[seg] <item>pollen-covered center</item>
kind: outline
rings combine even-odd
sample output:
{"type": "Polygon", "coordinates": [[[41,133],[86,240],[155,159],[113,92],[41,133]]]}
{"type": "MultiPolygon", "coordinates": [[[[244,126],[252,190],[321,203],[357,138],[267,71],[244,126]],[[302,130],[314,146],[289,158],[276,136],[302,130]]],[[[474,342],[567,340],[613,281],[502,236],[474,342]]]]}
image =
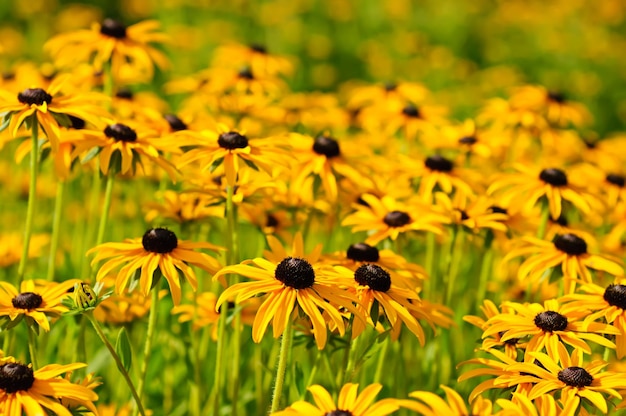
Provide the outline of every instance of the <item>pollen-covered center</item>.
{"type": "Polygon", "coordinates": [[[116,123],[117,124],[110,125],[105,128],[104,132],[106,136],[113,139],[117,141],[128,142],[134,142],[137,140],[137,136],[136,131],[124,124],[116,123]]]}
{"type": "Polygon", "coordinates": [[[52,103],[52,96],[44,90],[40,88],[30,88],[18,93],[18,99],[20,103],[31,105],[42,105],[44,102],[48,104],[52,103]]]}
{"type": "Polygon", "coordinates": [[[626,310],[626,285],[616,284],[610,284],[606,289],[603,296],[604,299],[609,305],[618,307],[626,310]]]}
{"type": "Polygon", "coordinates": [[[369,245],[365,243],[357,243],[350,246],[347,251],[347,258],[351,260],[362,262],[377,262],[380,258],[379,250],[375,247],[369,245]]]}
{"type": "Polygon", "coordinates": [[[248,139],[245,135],[232,131],[220,134],[218,138],[218,145],[222,148],[230,150],[246,148],[248,145],[248,139]]]}
{"type": "Polygon", "coordinates": [[[623,188],[625,185],[625,177],[621,175],[615,174],[608,174],[606,177],[607,182],[617,186],[618,187],[623,188]]]}
{"type": "Polygon", "coordinates": [[[384,292],[388,291],[391,286],[391,278],[389,273],[380,266],[372,264],[364,264],[357,269],[354,273],[355,280],[359,285],[368,286],[373,290],[384,292]]]}
{"type": "Polygon", "coordinates": [[[36,293],[30,292],[25,292],[19,294],[12,299],[12,304],[14,308],[21,309],[32,310],[40,307],[43,302],[42,296],[36,293]]]}
{"type": "Polygon", "coordinates": [[[188,128],[186,124],[179,118],[176,115],[172,114],[166,114],[164,117],[168,123],[172,131],[178,131],[185,130],[188,128]]]}
{"type": "Polygon", "coordinates": [[[406,225],[411,222],[411,218],[408,213],[401,211],[392,211],[385,215],[384,220],[383,218],[384,223],[391,227],[401,227],[406,225]]]}
{"type": "Polygon", "coordinates": [[[563,93],[555,91],[549,91],[547,95],[548,100],[556,103],[561,104],[565,103],[566,99],[565,95],[563,93]]]}
{"type": "Polygon", "coordinates": [[[267,54],[268,52],[266,47],[262,45],[258,44],[251,44],[250,47],[251,50],[258,53],[263,54],[267,54]]]}
{"type": "Polygon", "coordinates": [[[569,255],[579,255],[583,254],[587,252],[587,245],[585,241],[581,238],[573,234],[569,233],[557,236],[554,240],[554,244],[556,248],[565,253],[569,255]]]}
{"type": "Polygon", "coordinates": [[[344,410],[334,410],[329,412],[328,412],[323,416],[353,416],[353,415],[350,411],[344,410]]]}
{"type": "Polygon", "coordinates": [[[593,381],[593,377],[583,368],[575,366],[571,366],[573,367],[568,367],[562,370],[558,373],[558,379],[563,382],[567,385],[573,387],[582,388],[591,385],[593,381]]]}
{"type": "Polygon", "coordinates": [[[0,389],[4,390],[7,394],[15,393],[19,391],[26,391],[30,389],[34,383],[35,379],[33,369],[29,366],[17,363],[7,363],[0,366],[0,389]]]}
{"type": "Polygon", "coordinates": [[[103,21],[100,29],[100,33],[105,35],[111,37],[118,39],[124,39],[126,36],[126,31],[127,29],[125,25],[118,21],[114,19],[107,18],[103,21]]]}
{"type": "Polygon", "coordinates": [[[402,113],[406,116],[412,118],[419,118],[421,115],[419,110],[416,106],[412,105],[407,105],[407,106],[403,108],[402,113]]]}
{"type": "Polygon", "coordinates": [[[275,270],[275,278],[280,281],[285,285],[297,289],[304,289],[312,287],[315,281],[315,273],[313,268],[307,260],[301,258],[287,257],[278,264],[275,270]]]}
{"type": "Polygon", "coordinates": [[[479,140],[474,136],[466,136],[459,139],[459,143],[461,144],[470,145],[470,146],[476,143],[479,140]]]}
{"type": "Polygon", "coordinates": [[[145,250],[149,252],[164,254],[172,252],[178,246],[178,240],[174,232],[164,228],[153,228],[145,233],[142,239],[142,244],[145,250]]]}
{"type": "Polygon", "coordinates": [[[567,318],[559,313],[554,311],[545,311],[535,315],[534,322],[537,327],[547,332],[562,331],[566,329],[568,324],[567,318]]]}
{"type": "Polygon", "coordinates": [[[554,168],[549,168],[541,171],[539,177],[539,179],[548,184],[559,187],[560,186],[566,186],[568,183],[567,177],[564,171],[554,168]]]}
{"type": "Polygon", "coordinates": [[[326,136],[321,135],[315,138],[313,146],[313,151],[318,154],[326,156],[328,158],[336,157],[340,155],[340,148],[337,140],[333,138],[326,136]]]}
{"type": "Polygon", "coordinates": [[[453,167],[453,163],[449,160],[439,155],[435,155],[427,158],[425,162],[425,166],[431,170],[436,171],[444,172],[448,172],[452,171],[453,167]]]}

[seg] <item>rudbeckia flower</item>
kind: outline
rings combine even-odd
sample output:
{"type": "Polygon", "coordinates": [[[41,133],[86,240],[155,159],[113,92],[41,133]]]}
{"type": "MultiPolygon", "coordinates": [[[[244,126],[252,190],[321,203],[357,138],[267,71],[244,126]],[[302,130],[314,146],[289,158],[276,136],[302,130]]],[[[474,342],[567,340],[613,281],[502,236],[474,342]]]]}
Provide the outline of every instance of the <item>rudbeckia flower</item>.
{"type": "Polygon", "coordinates": [[[484,229],[491,230],[497,230],[503,232],[507,232],[507,227],[505,223],[508,219],[508,215],[493,209],[493,205],[490,200],[484,197],[473,198],[469,201],[464,197],[459,194],[455,194],[453,198],[442,192],[436,192],[434,196],[437,206],[450,216],[452,224],[457,224],[462,226],[469,231],[476,233],[484,229]]]}
{"type": "Polygon", "coordinates": [[[33,321],[46,331],[50,331],[50,325],[47,317],[55,318],[68,309],[62,304],[62,300],[68,295],[68,291],[80,280],[72,279],[62,283],[28,280],[23,281],[19,290],[7,282],[0,282],[0,289],[3,293],[0,297],[0,316],[9,318],[11,322],[7,324],[10,328],[18,322],[12,322],[18,319],[26,318],[29,323],[33,321]]]}
{"type": "Polygon", "coordinates": [[[0,113],[5,113],[4,118],[11,118],[8,127],[12,137],[18,136],[18,130],[29,117],[34,117],[50,142],[52,148],[55,152],[58,148],[61,132],[60,125],[70,126],[69,116],[76,117],[97,126],[101,125],[107,114],[100,104],[108,98],[96,92],[69,94],[61,94],[61,90],[70,76],[60,76],[55,78],[45,90],[41,88],[28,88],[16,94],[0,89],[0,113]]]}
{"type": "Polygon", "coordinates": [[[143,82],[151,80],[154,72],[154,64],[162,68],[168,67],[168,61],[165,55],[150,44],[155,43],[162,43],[168,41],[169,37],[162,33],[157,32],[161,23],[155,20],[147,20],[127,27],[122,22],[112,19],[106,19],[100,24],[94,23],[91,28],[57,35],[51,39],[44,45],[44,49],[52,56],[57,66],[63,68],[71,67],[78,63],[93,62],[94,70],[98,72],[103,70],[103,66],[110,62],[112,73],[115,79],[122,83],[143,82]]]}
{"type": "Polygon", "coordinates": [[[558,357],[558,346],[565,343],[590,355],[591,349],[586,340],[608,348],[615,348],[615,344],[604,337],[605,334],[619,334],[619,330],[609,325],[596,322],[583,322],[584,318],[588,315],[587,311],[560,305],[555,299],[545,301],[543,306],[537,303],[527,304],[520,304],[506,301],[505,305],[517,314],[505,313],[491,317],[486,323],[487,328],[483,331],[483,339],[499,332],[502,342],[515,338],[520,339],[530,337],[525,351],[541,351],[545,348],[548,354],[553,357],[558,357]]]}
{"type": "Polygon", "coordinates": [[[194,291],[197,287],[197,279],[195,273],[189,264],[199,267],[211,274],[215,273],[221,267],[218,261],[207,254],[195,252],[194,249],[201,248],[217,251],[222,249],[212,244],[201,242],[197,243],[181,240],[171,231],[163,228],[154,228],[147,231],[142,238],[128,239],[121,243],[107,243],[96,246],[88,251],[87,255],[96,253],[91,263],[93,266],[103,259],[109,259],[99,268],[96,279],[100,280],[104,278],[113,270],[123,265],[117,274],[115,285],[115,292],[120,295],[129,284],[133,276],[138,272],[140,290],[146,297],[154,285],[155,273],[157,269],[168,282],[175,306],[180,303],[181,295],[181,286],[180,277],[181,273],[188,281],[194,291]]]}
{"type": "Polygon", "coordinates": [[[314,385],[307,388],[314,398],[315,405],[305,401],[298,401],[292,404],[287,408],[281,411],[273,413],[271,416],[385,416],[393,413],[399,409],[399,400],[390,398],[384,399],[379,401],[375,401],[376,395],[382,390],[382,385],[377,383],[369,385],[358,395],[358,384],[347,383],[342,388],[336,402],[325,388],[319,385],[314,385]]]}
{"type": "Polygon", "coordinates": [[[502,261],[507,261],[518,256],[530,256],[519,266],[518,276],[521,280],[540,281],[548,270],[560,265],[564,280],[564,286],[566,293],[573,293],[577,281],[581,280],[585,283],[591,283],[593,279],[590,269],[604,271],[615,276],[620,276],[624,275],[624,270],[618,259],[613,260],[607,256],[591,254],[587,252],[587,244],[584,239],[574,234],[557,235],[552,242],[530,237],[522,237],[520,246],[510,250],[502,261]]]}
{"type": "Polygon", "coordinates": [[[431,207],[427,206],[422,202],[413,200],[406,203],[400,202],[389,196],[385,196],[381,198],[369,194],[365,194],[361,197],[365,205],[355,205],[356,211],[345,218],[341,224],[345,226],[352,226],[352,231],[373,231],[364,241],[368,244],[374,245],[387,238],[395,241],[400,234],[412,231],[428,231],[437,234],[443,234],[443,225],[451,222],[446,215],[434,211],[431,207]]]}
{"type": "MultiPolygon", "coordinates": [[[[276,339],[284,332],[288,321],[296,319],[295,311],[301,310],[310,320],[318,349],[323,349],[328,337],[326,319],[330,319],[333,326],[343,335],[345,331],[344,319],[338,308],[342,307],[355,314],[355,321],[365,319],[352,304],[357,302],[356,297],[350,293],[335,279],[317,261],[321,251],[321,245],[308,255],[304,253],[302,238],[299,233],[294,240],[292,255],[285,257],[279,256],[286,253],[284,249],[274,250],[265,254],[265,258],[256,258],[237,265],[228,266],[219,271],[214,277],[214,280],[225,274],[236,274],[250,278],[252,281],[237,283],[227,288],[220,296],[217,303],[217,308],[227,300],[234,300],[238,304],[257,295],[263,295],[264,299],[253,322],[252,335],[254,342],[260,342],[270,322],[273,322],[273,335],[276,339]],[[323,317],[322,312],[326,312],[327,318],[323,317]]],[[[280,244],[275,237],[268,236],[268,241],[272,241],[273,248],[280,244]]]]}
{"type": "Polygon", "coordinates": [[[471,408],[469,411],[463,398],[455,391],[449,387],[443,385],[439,386],[444,390],[446,396],[446,400],[431,392],[421,391],[415,391],[408,394],[418,401],[408,400],[403,400],[399,401],[400,406],[411,410],[425,416],[463,416],[467,415],[480,416],[491,416],[493,408],[491,401],[480,397],[473,401],[471,408]]]}
{"type": "Polygon", "coordinates": [[[72,383],[60,375],[86,366],[86,364],[79,363],[64,365],[53,364],[47,365],[37,370],[33,370],[32,366],[19,363],[12,357],[0,358],[0,414],[7,416],[38,415],[45,415],[50,411],[59,416],[72,416],[72,412],[62,404],[60,400],[71,401],[73,407],[81,406],[97,414],[96,408],[93,403],[99,396],[89,387],[72,383]]]}
{"type": "Polygon", "coordinates": [[[585,284],[578,289],[580,293],[570,294],[561,298],[560,301],[566,303],[568,307],[587,310],[591,312],[585,319],[584,322],[592,322],[603,318],[609,324],[618,329],[620,333],[615,335],[617,359],[622,359],[626,354],[626,285],[622,283],[608,285],[606,288],[593,284],[585,284]]]}
{"type": "Polygon", "coordinates": [[[538,112],[551,124],[557,126],[564,126],[573,125],[579,127],[591,121],[591,116],[586,107],[579,103],[568,100],[564,93],[557,91],[551,91],[542,86],[527,85],[515,89],[509,101],[513,107],[525,109],[538,112]]]}
{"type": "Polygon", "coordinates": [[[544,395],[559,391],[561,400],[565,405],[564,414],[575,415],[583,399],[604,414],[608,412],[607,395],[621,400],[622,396],[615,390],[626,386],[626,374],[601,370],[609,364],[601,360],[596,360],[584,366],[582,351],[575,348],[570,355],[565,345],[560,344],[558,348],[558,355],[552,356],[539,352],[528,352],[531,358],[538,361],[541,366],[525,362],[512,365],[511,370],[520,372],[520,376],[502,376],[498,378],[509,384],[516,383],[534,383],[533,387],[528,393],[528,398],[533,400],[544,395]]]}
{"type": "Polygon", "coordinates": [[[233,44],[224,45],[217,48],[214,53],[213,64],[218,67],[231,68],[239,69],[243,67],[248,67],[254,72],[264,76],[289,75],[293,73],[294,66],[290,59],[286,57],[269,53],[265,46],[258,44],[245,45],[233,44]]]}

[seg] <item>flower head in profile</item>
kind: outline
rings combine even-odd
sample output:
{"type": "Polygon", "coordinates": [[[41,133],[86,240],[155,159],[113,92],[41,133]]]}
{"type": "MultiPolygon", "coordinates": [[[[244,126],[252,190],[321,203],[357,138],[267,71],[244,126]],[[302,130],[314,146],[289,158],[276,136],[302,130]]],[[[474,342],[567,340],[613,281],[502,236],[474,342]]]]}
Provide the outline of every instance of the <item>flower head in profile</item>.
{"type": "Polygon", "coordinates": [[[88,386],[72,383],[61,375],[87,366],[84,363],[79,363],[64,365],[53,364],[47,365],[37,370],[33,370],[32,366],[19,363],[12,357],[0,358],[0,414],[10,416],[20,416],[24,413],[28,415],[45,415],[50,411],[59,416],[71,416],[72,412],[63,405],[62,401],[71,402],[73,408],[81,407],[95,413],[96,409],[93,403],[99,396],[88,386]]]}
{"type": "Polygon", "coordinates": [[[215,275],[214,279],[226,274],[236,274],[247,277],[252,280],[229,286],[220,296],[217,303],[217,309],[225,302],[232,299],[237,305],[257,295],[263,296],[263,302],[259,308],[253,324],[252,337],[255,342],[260,342],[270,322],[273,322],[273,334],[276,338],[283,333],[289,322],[295,320],[297,311],[301,311],[310,320],[317,347],[323,350],[328,336],[326,318],[343,335],[345,331],[344,318],[339,308],[344,308],[356,315],[355,320],[364,320],[362,314],[357,311],[353,305],[357,301],[356,297],[345,289],[345,285],[328,275],[328,271],[318,261],[321,250],[321,245],[308,255],[305,254],[301,234],[297,234],[294,240],[293,251],[291,255],[283,257],[286,252],[275,237],[267,236],[273,250],[264,254],[264,258],[257,258],[235,265],[225,267],[215,275]]]}
{"type": "Polygon", "coordinates": [[[60,283],[31,280],[26,280],[22,282],[19,290],[11,284],[7,282],[0,282],[0,317],[10,320],[3,322],[4,329],[14,327],[21,319],[25,318],[29,324],[34,323],[46,331],[50,330],[49,318],[55,318],[69,309],[62,304],[63,299],[69,295],[68,291],[73,288],[75,283],[80,282],[76,278],[60,283]]]}
{"type": "Polygon", "coordinates": [[[150,44],[167,42],[170,37],[158,31],[160,24],[157,20],[147,20],[128,26],[117,20],[111,19],[106,19],[101,23],[94,23],[91,28],[57,35],[51,39],[44,45],[44,49],[52,56],[57,66],[63,68],[71,67],[79,63],[92,62],[95,71],[99,72],[110,63],[113,76],[119,82],[126,83],[150,81],[154,73],[154,65],[164,68],[168,66],[168,61],[165,55],[150,44]]]}
{"type": "Polygon", "coordinates": [[[200,242],[196,243],[178,239],[174,232],[163,228],[152,228],[145,233],[142,238],[128,239],[121,243],[107,243],[99,245],[89,250],[87,254],[96,254],[91,263],[93,267],[102,260],[108,259],[99,269],[96,277],[98,281],[104,278],[112,271],[122,266],[118,272],[115,284],[115,293],[122,294],[137,272],[139,279],[139,286],[142,293],[146,296],[156,284],[161,274],[168,282],[174,303],[178,305],[181,299],[181,274],[187,279],[194,290],[197,286],[197,278],[190,264],[198,267],[212,274],[219,270],[221,266],[217,260],[206,254],[193,251],[200,248],[218,251],[222,248],[209,243],[200,242]]]}
{"type": "Polygon", "coordinates": [[[270,53],[266,47],[260,44],[245,45],[232,43],[221,46],[216,49],[213,60],[214,64],[219,67],[227,67],[239,69],[244,68],[250,68],[251,71],[265,77],[269,76],[286,75],[290,75],[293,71],[293,64],[290,59],[284,56],[277,55],[270,53]]]}
{"type": "Polygon", "coordinates": [[[305,401],[299,401],[295,402],[285,409],[271,414],[273,416],[385,416],[393,413],[399,409],[399,400],[391,398],[375,401],[377,395],[382,389],[382,385],[377,383],[369,385],[358,394],[358,384],[348,383],[342,387],[336,402],[325,388],[320,385],[314,385],[307,388],[313,397],[315,405],[305,401]]]}
{"type": "Polygon", "coordinates": [[[440,387],[444,390],[446,397],[446,401],[435,393],[424,391],[416,391],[409,393],[409,396],[417,400],[403,400],[399,401],[400,406],[414,411],[425,416],[463,416],[467,415],[484,416],[491,416],[493,408],[491,401],[478,396],[473,402],[470,410],[468,411],[465,401],[456,391],[449,387],[442,385],[440,387]]]}
{"type": "Polygon", "coordinates": [[[108,98],[96,92],[85,93],[62,93],[61,91],[70,76],[59,76],[54,79],[46,89],[40,88],[27,88],[18,93],[11,92],[0,89],[0,111],[4,116],[6,121],[10,117],[10,122],[6,126],[13,137],[17,137],[19,129],[28,119],[30,127],[35,120],[50,142],[51,146],[54,151],[58,149],[61,132],[60,126],[71,127],[69,116],[76,117],[96,126],[101,125],[107,114],[100,104],[108,98]]]}

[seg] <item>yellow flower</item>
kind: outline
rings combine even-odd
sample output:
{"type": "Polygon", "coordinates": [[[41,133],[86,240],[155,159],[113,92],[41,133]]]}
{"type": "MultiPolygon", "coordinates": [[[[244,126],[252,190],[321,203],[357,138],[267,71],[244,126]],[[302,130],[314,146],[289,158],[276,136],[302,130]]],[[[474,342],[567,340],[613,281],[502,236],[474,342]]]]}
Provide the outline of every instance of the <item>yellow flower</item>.
{"type": "MultiPolygon", "coordinates": [[[[0,235],[0,268],[5,268],[18,263],[22,254],[23,234],[22,232],[12,232],[0,235]]],[[[34,234],[31,238],[29,248],[28,258],[36,258],[40,256],[43,248],[49,243],[51,237],[47,234],[34,234]]]]}
{"type": "MultiPolygon", "coordinates": [[[[62,303],[63,298],[69,295],[68,290],[74,287],[74,283],[81,282],[75,278],[61,283],[30,280],[23,281],[19,291],[12,285],[7,282],[0,282],[0,289],[3,293],[0,297],[0,316],[7,317],[12,321],[26,317],[28,321],[33,321],[46,331],[50,331],[50,325],[47,317],[57,317],[68,309],[62,303]]],[[[8,324],[12,326],[15,324],[8,324]]]]}
{"type": "Polygon", "coordinates": [[[150,45],[152,43],[162,43],[168,41],[168,36],[162,33],[156,32],[161,24],[155,20],[147,20],[127,27],[121,22],[111,19],[105,19],[102,24],[94,23],[90,29],[60,34],[51,39],[44,45],[44,49],[53,57],[57,66],[63,68],[71,67],[78,63],[93,62],[94,69],[98,72],[103,70],[104,65],[110,62],[112,73],[115,79],[121,83],[144,82],[152,79],[154,71],[154,64],[162,68],[168,67],[168,60],[162,52],[150,45]]]}
{"type": "Polygon", "coordinates": [[[194,291],[198,285],[195,273],[188,263],[199,267],[213,275],[221,266],[217,260],[203,253],[194,252],[195,248],[203,248],[217,251],[222,248],[209,243],[195,243],[178,239],[172,231],[162,228],[154,228],[147,231],[142,238],[128,239],[121,243],[107,243],[96,246],[88,251],[88,255],[96,253],[91,263],[93,266],[103,259],[109,259],[99,268],[96,278],[101,280],[113,270],[122,265],[115,282],[115,292],[120,295],[128,285],[135,273],[139,272],[139,285],[141,291],[146,297],[154,285],[154,274],[158,270],[168,282],[175,306],[180,303],[181,295],[180,273],[188,280],[194,291]]]}
{"type": "Polygon", "coordinates": [[[213,64],[218,67],[223,67],[239,69],[243,67],[248,67],[253,72],[263,76],[289,75],[293,73],[293,64],[288,57],[270,54],[264,46],[257,44],[249,45],[233,44],[222,45],[216,49],[213,60],[213,64]]]}
{"type": "Polygon", "coordinates": [[[420,401],[404,400],[399,401],[401,407],[407,408],[425,416],[463,416],[467,415],[480,416],[491,416],[493,408],[491,401],[480,397],[473,401],[470,412],[468,409],[463,398],[455,391],[447,386],[441,385],[446,395],[446,400],[431,392],[421,391],[414,391],[408,395],[420,401]]]}
{"type": "Polygon", "coordinates": [[[337,402],[335,402],[328,391],[323,387],[319,385],[315,385],[308,387],[309,392],[311,393],[315,402],[315,406],[305,401],[298,401],[282,411],[273,413],[272,416],[325,416],[329,415],[372,416],[385,416],[393,413],[399,409],[399,400],[390,398],[375,402],[376,395],[381,391],[382,385],[377,383],[369,385],[358,395],[358,384],[346,383],[341,390],[337,402]]]}
{"type": "Polygon", "coordinates": [[[48,409],[58,416],[71,416],[72,412],[58,400],[71,401],[75,407],[81,406],[95,413],[97,413],[93,402],[99,398],[89,387],[72,383],[59,376],[63,373],[86,367],[86,364],[78,363],[65,365],[51,364],[34,371],[31,366],[18,363],[11,357],[0,359],[0,414],[7,416],[22,416],[24,412],[28,415],[45,415],[48,409]]]}

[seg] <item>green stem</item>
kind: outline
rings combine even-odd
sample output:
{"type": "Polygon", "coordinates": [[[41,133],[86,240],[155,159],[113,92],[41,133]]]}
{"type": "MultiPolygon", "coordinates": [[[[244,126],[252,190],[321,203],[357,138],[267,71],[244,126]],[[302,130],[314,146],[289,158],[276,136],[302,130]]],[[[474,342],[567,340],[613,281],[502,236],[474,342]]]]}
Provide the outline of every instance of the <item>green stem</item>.
{"type": "Polygon", "coordinates": [[[84,315],[88,318],[97,334],[108,350],[111,356],[115,362],[127,385],[131,392],[137,406],[137,411],[143,416],[146,414],[139,395],[136,390],[132,381],[120,358],[117,354],[114,347],[109,341],[96,319],[89,312],[84,315]]]}
{"type": "Polygon", "coordinates": [[[356,339],[352,340],[349,351],[348,361],[347,363],[342,382],[342,385],[352,381],[354,377],[355,367],[358,354],[359,345],[362,338],[363,334],[356,337],[356,339]]]}
{"type": "Polygon", "coordinates": [[[17,286],[19,287],[24,279],[26,263],[28,259],[31,235],[33,226],[34,214],[34,210],[36,198],[36,188],[39,158],[38,133],[39,124],[35,113],[29,118],[32,126],[31,133],[31,144],[32,148],[30,154],[30,170],[29,191],[23,243],[22,252],[18,268],[18,281],[17,286]]]}
{"type": "Polygon", "coordinates": [[[453,239],[451,243],[451,253],[448,265],[448,280],[446,290],[445,304],[450,305],[451,298],[454,290],[462,255],[463,255],[463,228],[454,229],[453,239]]]}
{"type": "Polygon", "coordinates": [[[60,228],[62,216],[65,181],[63,179],[57,183],[57,190],[55,200],[55,204],[53,217],[51,241],[47,275],[47,280],[52,281],[54,280],[56,254],[57,252],[60,236],[60,228]]]}
{"type": "Polygon", "coordinates": [[[492,230],[488,230],[485,239],[484,249],[479,278],[476,301],[475,304],[478,305],[482,303],[486,295],[486,291],[490,273],[493,269],[493,261],[494,251],[492,247],[494,236],[492,230]]]}
{"type": "Polygon", "coordinates": [[[35,340],[34,335],[34,331],[28,326],[27,325],[28,343],[28,348],[30,357],[30,361],[32,364],[34,370],[38,369],[38,362],[36,352],[35,340]]]}
{"type": "Polygon", "coordinates": [[[144,398],[145,382],[152,350],[152,344],[156,327],[158,307],[158,302],[159,298],[158,293],[158,285],[152,289],[152,292],[150,310],[149,314],[148,325],[144,347],[144,354],[142,364],[140,370],[140,376],[137,389],[138,395],[141,401],[144,398]]]}
{"type": "Polygon", "coordinates": [[[288,358],[293,338],[292,336],[293,332],[293,320],[291,316],[287,322],[287,324],[281,339],[281,345],[278,364],[274,386],[270,414],[279,410],[281,400],[288,358]]]}
{"type": "Polygon", "coordinates": [[[96,245],[98,245],[104,242],[104,235],[106,230],[109,214],[112,198],[112,194],[114,179],[111,175],[105,175],[105,197],[99,224],[96,245]]]}
{"type": "Polygon", "coordinates": [[[213,402],[213,415],[219,415],[221,396],[222,373],[224,372],[224,358],[226,342],[226,323],[228,316],[229,306],[227,302],[224,302],[220,308],[220,314],[218,326],[217,348],[212,392],[211,394],[213,402]]]}

